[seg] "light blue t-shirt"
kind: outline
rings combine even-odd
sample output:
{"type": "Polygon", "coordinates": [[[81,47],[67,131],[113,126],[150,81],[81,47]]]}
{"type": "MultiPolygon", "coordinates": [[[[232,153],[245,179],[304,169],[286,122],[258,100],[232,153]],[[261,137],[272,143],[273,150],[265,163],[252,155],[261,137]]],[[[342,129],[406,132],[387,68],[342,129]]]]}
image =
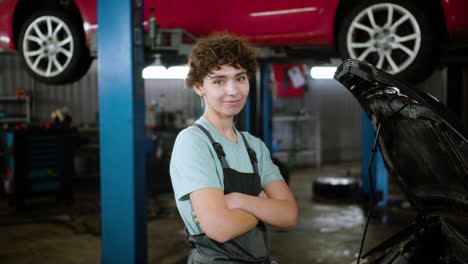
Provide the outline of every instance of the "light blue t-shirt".
{"type": "MultiPolygon", "coordinates": [[[[191,126],[181,131],[176,139],[173,149],[170,166],[170,173],[178,210],[190,234],[193,235],[204,233],[200,226],[194,222],[193,209],[189,195],[194,191],[206,188],[216,188],[224,191],[224,179],[222,166],[209,139],[199,127],[191,126]]],[[[223,137],[203,116],[195,122],[199,124],[208,130],[215,141],[221,144],[226,155],[226,159],[230,168],[245,173],[253,173],[253,168],[249,158],[247,150],[239,131],[235,130],[237,134],[237,143],[232,142],[223,137]]],[[[255,150],[258,161],[258,166],[262,187],[272,182],[283,179],[277,166],[273,164],[268,150],[262,141],[246,132],[242,132],[245,136],[251,148],[255,150]]]]}

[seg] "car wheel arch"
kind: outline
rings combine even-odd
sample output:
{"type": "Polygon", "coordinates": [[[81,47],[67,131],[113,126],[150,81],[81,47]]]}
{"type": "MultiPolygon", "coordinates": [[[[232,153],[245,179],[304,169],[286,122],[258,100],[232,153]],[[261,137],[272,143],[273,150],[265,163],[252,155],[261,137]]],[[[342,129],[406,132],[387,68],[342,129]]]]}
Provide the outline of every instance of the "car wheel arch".
{"type": "Polygon", "coordinates": [[[40,9],[31,15],[22,26],[18,44],[18,51],[25,68],[34,79],[53,85],[72,83],[82,78],[89,69],[92,59],[84,37],[83,26],[70,16],[66,10],[60,9],[40,9]]]}
{"type": "MultiPolygon", "coordinates": [[[[412,0],[408,1],[398,0],[376,0],[358,1],[352,0],[349,2],[346,1],[339,5],[337,12],[334,30],[334,46],[341,58],[353,57],[350,50],[345,51],[348,44],[344,43],[348,41],[346,35],[351,25],[351,21],[357,17],[362,15],[362,11],[371,6],[375,8],[378,4],[389,3],[403,7],[402,11],[410,12],[415,16],[411,19],[421,19],[418,30],[422,30],[426,33],[420,33],[430,39],[420,43],[425,43],[424,46],[418,46],[424,44],[415,44],[414,50],[419,50],[416,57],[405,59],[392,65],[392,68],[398,70],[396,74],[407,81],[414,82],[419,82],[427,78],[433,69],[440,66],[440,57],[448,38],[442,6],[439,0],[412,0]],[[432,50],[432,60],[424,59],[432,50]],[[425,7],[422,10],[421,6],[425,7]]],[[[361,53],[371,54],[375,61],[376,50],[370,52],[372,53],[363,52],[361,47],[361,53]]],[[[392,44],[391,50],[395,49],[392,44]]],[[[378,59],[380,63],[382,58],[378,59]]],[[[381,34],[389,34],[387,33],[378,33],[381,34]]],[[[380,56],[384,56],[379,52],[380,56]]],[[[358,26],[351,26],[355,28],[358,26]]]]}
{"type": "MultiPolygon", "coordinates": [[[[436,29],[445,42],[448,38],[448,34],[447,29],[445,25],[445,17],[442,6],[439,0],[409,0],[419,6],[424,7],[426,11],[430,13],[431,17],[435,18],[436,23],[440,27],[436,29]]],[[[343,24],[345,17],[346,12],[352,9],[358,5],[365,3],[361,0],[341,0],[338,5],[337,10],[335,15],[334,28],[334,42],[335,48],[337,45],[337,36],[343,24]]],[[[384,2],[384,0],[381,1],[384,2]]]]}
{"type": "MultiPolygon", "coordinates": [[[[51,0],[43,1],[27,0],[23,0],[18,2],[13,15],[13,26],[12,30],[14,46],[17,50],[19,48],[18,44],[20,36],[21,30],[25,22],[35,13],[40,10],[45,9],[53,9],[65,11],[71,15],[72,19],[81,25],[83,25],[83,20],[81,16],[80,12],[77,6],[73,0],[51,0]]],[[[81,31],[84,37],[84,30],[81,31]]]]}

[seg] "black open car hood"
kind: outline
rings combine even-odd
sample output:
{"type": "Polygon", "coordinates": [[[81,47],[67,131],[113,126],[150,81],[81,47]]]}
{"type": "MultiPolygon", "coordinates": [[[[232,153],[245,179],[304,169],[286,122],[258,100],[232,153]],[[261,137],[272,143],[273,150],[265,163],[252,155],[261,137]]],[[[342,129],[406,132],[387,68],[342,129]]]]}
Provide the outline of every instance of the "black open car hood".
{"type": "Polygon", "coordinates": [[[401,81],[365,62],[349,59],[340,65],[335,74],[335,79],[345,86],[359,102],[370,118],[375,131],[380,127],[380,135],[378,139],[378,145],[382,153],[385,165],[391,177],[396,177],[410,202],[420,213],[428,215],[441,215],[445,214],[468,215],[468,137],[459,124],[443,105],[430,95],[409,87],[401,81]]]}

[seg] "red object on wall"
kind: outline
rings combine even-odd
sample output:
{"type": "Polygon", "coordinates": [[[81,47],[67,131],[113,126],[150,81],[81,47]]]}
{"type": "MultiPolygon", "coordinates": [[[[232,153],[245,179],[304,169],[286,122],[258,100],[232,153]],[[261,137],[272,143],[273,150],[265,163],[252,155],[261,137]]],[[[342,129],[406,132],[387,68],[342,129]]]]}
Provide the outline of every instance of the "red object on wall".
{"type": "Polygon", "coordinates": [[[276,97],[300,97],[304,95],[305,81],[304,68],[302,65],[280,64],[274,64],[273,67],[274,76],[276,83],[276,97]]]}

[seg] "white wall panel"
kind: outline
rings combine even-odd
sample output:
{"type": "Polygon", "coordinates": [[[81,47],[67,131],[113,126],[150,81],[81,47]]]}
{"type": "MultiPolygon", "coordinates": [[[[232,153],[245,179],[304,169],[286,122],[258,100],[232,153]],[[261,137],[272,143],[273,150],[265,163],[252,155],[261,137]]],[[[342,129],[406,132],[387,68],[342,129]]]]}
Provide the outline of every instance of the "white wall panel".
{"type": "Polygon", "coordinates": [[[309,79],[308,84],[311,91],[310,96],[314,98],[314,102],[319,105],[317,110],[321,120],[322,157],[324,161],[347,160],[356,160],[360,159],[361,133],[361,109],[359,105],[352,95],[340,84],[334,80],[327,80],[309,79]]]}

